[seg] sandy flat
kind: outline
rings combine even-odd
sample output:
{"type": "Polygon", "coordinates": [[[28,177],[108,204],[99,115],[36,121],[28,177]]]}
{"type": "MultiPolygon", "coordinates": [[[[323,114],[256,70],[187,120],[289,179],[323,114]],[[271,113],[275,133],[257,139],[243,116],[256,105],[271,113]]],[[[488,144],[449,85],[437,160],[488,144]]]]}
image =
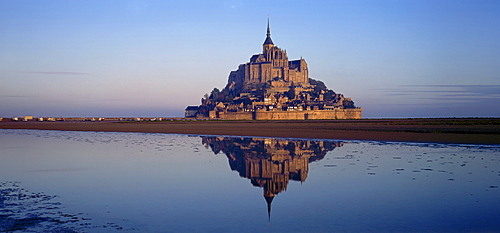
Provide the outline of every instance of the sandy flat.
{"type": "Polygon", "coordinates": [[[225,135],[248,136],[275,137],[359,140],[423,142],[473,144],[500,144],[500,118],[487,118],[483,119],[475,118],[468,119],[456,118],[446,118],[444,119],[390,119],[372,120],[368,119],[358,120],[325,120],[303,121],[173,121],[151,122],[114,122],[110,121],[96,122],[72,121],[48,122],[0,122],[0,129],[28,129],[51,130],[80,131],[132,132],[189,134],[206,135],[225,135]]]}

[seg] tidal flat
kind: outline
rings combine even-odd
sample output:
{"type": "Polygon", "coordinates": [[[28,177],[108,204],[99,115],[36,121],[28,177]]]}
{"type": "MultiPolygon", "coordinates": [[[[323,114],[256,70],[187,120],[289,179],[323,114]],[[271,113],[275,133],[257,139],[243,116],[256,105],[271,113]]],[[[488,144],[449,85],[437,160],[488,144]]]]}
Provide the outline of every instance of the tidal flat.
{"type": "Polygon", "coordinates": [[[212,121],[202,120],[191,120],[187,119],[170,121],[119,121],[109,119],[99,122],[76,121],[66,117],[67,121],[47,122],[37,122],[33,121],[25,122],[0,122],[0,129],[29,129],[52,130],[79,131],[124,132],[162,133],[209,135],[247,136],[296,138],[304,138],[350,140],[390,141],[407,142],[452,143],[473,144],[500,144],[500,118],[439,118],[387,119],[337,120],[307,120],[285,121],[226,121],[216,120],[212,121]]]}
{"type": "Polygon", "coordinates": [[[500,145],[456,144],[377,141],[228,136],[212,135],[185,135],[175,134],[2,129],[0,135],[0,231],[12,232],[255,232],[500,232],[499,217],[500,145]]]}

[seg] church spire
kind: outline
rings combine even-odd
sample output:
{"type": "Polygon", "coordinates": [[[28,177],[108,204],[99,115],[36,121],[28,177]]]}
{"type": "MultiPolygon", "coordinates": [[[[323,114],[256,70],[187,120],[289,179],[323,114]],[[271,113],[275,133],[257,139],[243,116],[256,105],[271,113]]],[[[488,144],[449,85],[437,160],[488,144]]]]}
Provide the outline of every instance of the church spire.
{"type": "Polygon", "coordinates": [[[267,30],[267,35],[266,33],[267,37],[271,38],[270,37],[271,35],[270,32],[270,24],[269,20],[270,22],[269,16],[268,14],[267,30]]]}
{"type": "Polygon", "coordinates": [[[269,17],[268,15],[267,31],[266,38],[263,44],[264,46],[268,45],[272,45],[270,46],[269,47],[275,46],[274,45],[274,44],[271,38],[270,28],[270,24],[269,17]]]}

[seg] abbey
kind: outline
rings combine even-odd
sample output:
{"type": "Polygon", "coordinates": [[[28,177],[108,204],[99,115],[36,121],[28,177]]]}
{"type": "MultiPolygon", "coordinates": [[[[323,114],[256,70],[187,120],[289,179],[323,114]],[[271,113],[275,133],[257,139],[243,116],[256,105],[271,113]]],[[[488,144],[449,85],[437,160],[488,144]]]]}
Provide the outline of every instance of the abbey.
{"type": "Polygon", "coordinates": [[[262,54],[253,55],[248,63],[240,65],[237,71],[231,71],[229,78],[229,82],[258,83],[263,83],[275,80],[282,80],[286,82],[292,82],[296,85],[309,85],[307,64],[304,59],[289,61],[286,51],[275,46],[271,38],[269,23],[268,21],[267,36],[263,45],[263,50],[262,54]]]}
{"type": "Polygon", "coordinates": [[[262,48],[262,53],[253,55],[247,63],[239,65],[238,69],[230,72],[227,85],[222,91],[216,88],[210,94],[205,95],[200,106],[189,106],[185,112],[186,117],[239,120],[284,120],[291,119],[295,120],[306,119],[361,119],[362,108],[355,107],[353,100],[326,88],[323,82],[309,78],[308,66],[305,60],[301,58],[297,60],[289,60],[286,51],[274,45],[271,38],[270,27],[268,19],[266,36],[262,48]]]}

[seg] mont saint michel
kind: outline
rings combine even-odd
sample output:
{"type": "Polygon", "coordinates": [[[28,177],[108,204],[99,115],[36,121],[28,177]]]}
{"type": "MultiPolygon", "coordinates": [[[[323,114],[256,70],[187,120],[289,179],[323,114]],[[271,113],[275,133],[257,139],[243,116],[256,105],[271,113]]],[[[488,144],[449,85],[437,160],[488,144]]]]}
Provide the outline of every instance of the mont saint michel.
{"type": "Polygon", "coordinates": [[[352,99],[328,89],[324,83],[310,78],[307,62],[302,58],[295,60],[288,60],[287,51],[276,46],[271,38],[270,25],[268,20],[266,37],[262,46],[262,53],[251,56],[249,62],[239,65],[238,69],[230,72],[227,84],[222,91],[216,88],[202,98],[200,106],[187,106],[185,113],[185,117],[237,120],[286,120],[329,119],[361,119],[362,108],[356,107],[352,99]]]}

